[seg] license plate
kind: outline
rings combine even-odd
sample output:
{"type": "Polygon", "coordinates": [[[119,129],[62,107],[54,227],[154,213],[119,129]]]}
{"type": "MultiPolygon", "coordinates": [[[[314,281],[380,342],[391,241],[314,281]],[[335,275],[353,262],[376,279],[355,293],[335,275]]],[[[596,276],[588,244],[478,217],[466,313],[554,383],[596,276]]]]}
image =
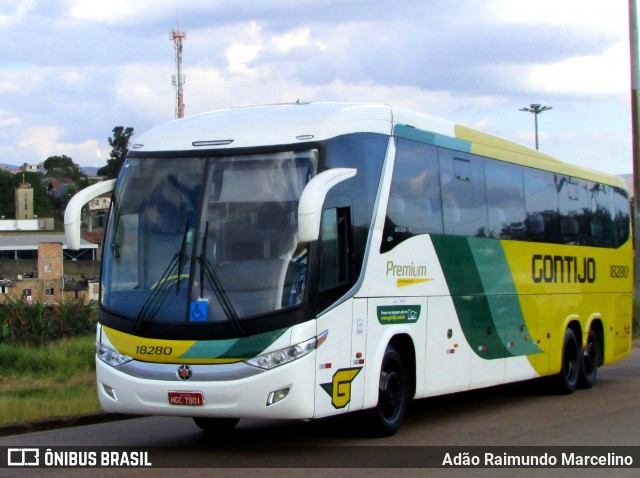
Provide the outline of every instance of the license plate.
{"type": "Polygon", "coordinates": [[[190,391],[191,392],[175,391],[168,391],[168,400],[170,405],[183,406],[204,406],[204,398],[202,392],[190,391]]]}

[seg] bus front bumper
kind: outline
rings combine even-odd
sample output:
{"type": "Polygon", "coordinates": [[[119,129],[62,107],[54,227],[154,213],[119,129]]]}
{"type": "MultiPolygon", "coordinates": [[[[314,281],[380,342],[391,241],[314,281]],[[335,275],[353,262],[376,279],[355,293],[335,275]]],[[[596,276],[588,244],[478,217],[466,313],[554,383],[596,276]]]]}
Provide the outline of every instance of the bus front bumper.
{"type": "Polygon", "coordinates": [[[148,378],[132,375],[131,367],[113,367],[96,358],[97,387],[100,403],[106,412],[148,415],[199,416],[239,418],[276,418],[299,419],[313,418],[314,413],[315,351],[305,357],[270,370],[261,370],[243,363],[236,367],[237,371],[245,367],[244,373],[233,372],[237,378],[230,377],[226,365],[202,365],[185,368],[178,364],[143,364],[148,378]],[[175,371],[171,380],[164,380],[169,369],[175,371]]]}

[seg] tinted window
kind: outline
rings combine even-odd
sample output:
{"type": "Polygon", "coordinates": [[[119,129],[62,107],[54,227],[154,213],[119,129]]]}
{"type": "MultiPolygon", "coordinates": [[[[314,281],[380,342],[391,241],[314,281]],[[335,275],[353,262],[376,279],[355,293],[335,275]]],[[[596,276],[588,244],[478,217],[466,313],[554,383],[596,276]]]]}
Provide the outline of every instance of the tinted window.
{"type": "Polygon", "coordinates": [[[613,233],[614,196],[612,187],[600,183],[588,182],[588,200],[589,226],[590,234],[588,244],[593,246],[612,247],[615,245],[613,233]]]}
{"type": "Polygon", "coordinates": [[[381,246],[381,252],[386,252],[405,240],[415,235],[429,233],[442,233],[442,218],[440,188],[436,146],[398,138],[396,155],[383,235],[383,242],[381,246]]]}
{"type": "Polygon", "coordinates": [[[527,168],[524,169],[525,188],[526,216],[525,227],[526,225],[526,239],[531,241],[546,242],[558,242],[559,232],[558,209],[558,191],[557,176],[553,173],[527,168]]]}
{"type": "Polygon", "coordinates": [[[334,138],[327,142],[324,156],[319,173],[327,169],[344,167],[357,169],[356,176],[340,183],[331,189],[325,200],[322,229],[322,262],[319,280],[323,290],[318,296],[318,306],[321,310],[333,303],[351,288],[358,279],[361,271],[378,191],[381,173],[389,140],[388,136],[369,133],[359,133],[334,138]],[[331,271],[334,266],[339,269],[331,271]]]}
{"type": "Polygon", "coordinates": [[[440,166],[442,193],[444,228],[446,234],[473,236],[487,236],[487,218],[484,175],[483,166],[483,158],[471,155],[440,149],[440,166]]]}
{"type": "Polygon", "coordinates": [[[614,196],[615,218],[614,227],[613,229],[614,239],[616,246],[620,245],[627,241],[629,237],[630,219],[630,203],[626,191],[618,188],[614,188],[614,196]]]}
{"type": "Polygon", "coordinates": [[[588,221],[587,208],[588,203],[587,199],[588,187],[586,181],[574,178],[560,176],[560,181],[558,182],[559,192],[559,209],[560,231],[559,242],[565,244],[587,244],[590,233],[588,221]]]}
{"type": "Polygon", "coordinates": [[[497,161],[485,160],[485,170],[488,213],[488,237],[504,239],[525,239],[525,221],[526,217],[524,201],[524,190],[522,168],[516,165],[497,161]]]}

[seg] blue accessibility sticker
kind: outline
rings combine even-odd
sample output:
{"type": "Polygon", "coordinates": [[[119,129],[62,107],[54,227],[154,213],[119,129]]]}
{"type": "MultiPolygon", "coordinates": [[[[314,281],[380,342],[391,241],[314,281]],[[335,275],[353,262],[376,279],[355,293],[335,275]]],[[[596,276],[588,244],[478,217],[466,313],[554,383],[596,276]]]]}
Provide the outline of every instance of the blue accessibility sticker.
{"type": "Polygon", "coordinates": [[[209,305],[207,300],[197,300],[191,302],[190,307],[189,320],[193,322],[203,322],[207,321],[208,315],[208,305],[209,305]]]}

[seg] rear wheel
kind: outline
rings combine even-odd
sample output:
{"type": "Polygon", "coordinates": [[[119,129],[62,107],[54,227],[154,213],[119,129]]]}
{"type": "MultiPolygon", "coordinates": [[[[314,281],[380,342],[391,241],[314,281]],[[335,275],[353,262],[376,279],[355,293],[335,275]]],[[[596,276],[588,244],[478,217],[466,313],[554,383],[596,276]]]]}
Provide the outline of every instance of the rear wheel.
{"type": "Polygon", "coordinates": [[[199,428],[208,433],[217,433],[228,432],[234,429],[240,420],[236,418],[225,418],[203,417],[193,417],[194,422],[199,428]]]}
{"type": "Polygon", "coordinates": [[[379,381],[378,403],[375,408],[369,411],[369,425],[371,434],[380,437],[393,435],[397,432],[404,417],[410,392],[409,376],[401,355],[393,346],[388,346],[383,357],[379,381]]]}
{"type": "Polygon", "coordinates": [[[553,387],[556,392],[560,394],[570,394],[577,388],[580,373],[581,363],[581,352],[575,332],[569,327],[565,332],[563,347],[562,361],[560,373],[553,377],[553,387]]]}
{"type": "Polygon", "coordinates": [[[587,389],[592,387],[596,381],[598,367],[601,359],[601,355],[600,346],[595,331],[591,328],[588,334],[586,346],[585,346],[581,355],[580,371],[578,385],[579,388],[587,389]]]}

